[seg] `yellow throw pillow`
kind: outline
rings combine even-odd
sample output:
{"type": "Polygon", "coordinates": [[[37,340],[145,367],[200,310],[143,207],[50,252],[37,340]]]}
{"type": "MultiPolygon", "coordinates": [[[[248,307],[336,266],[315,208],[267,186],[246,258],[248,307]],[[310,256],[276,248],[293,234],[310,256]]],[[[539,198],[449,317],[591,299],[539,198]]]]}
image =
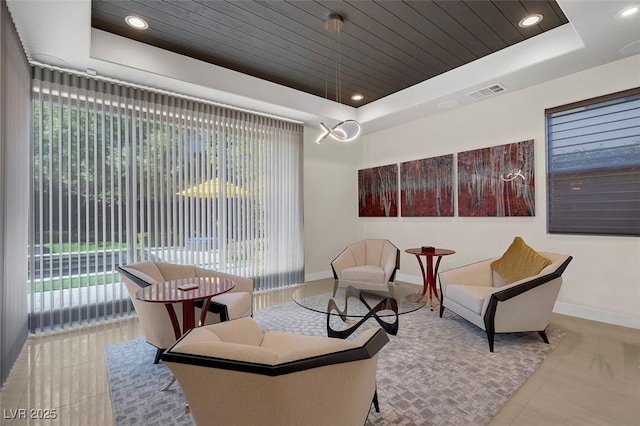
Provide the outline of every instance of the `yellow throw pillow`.
{"type": "Polygon", "coordinates": [[[515,237],[512,243],[502,257],[491,263],[491,268],[507,281],[510,284],[525,278],[539,274],[546,266],[552,263],[552,261],[542,256],[526,244],[523,239],[519,237],[515,237]]]}

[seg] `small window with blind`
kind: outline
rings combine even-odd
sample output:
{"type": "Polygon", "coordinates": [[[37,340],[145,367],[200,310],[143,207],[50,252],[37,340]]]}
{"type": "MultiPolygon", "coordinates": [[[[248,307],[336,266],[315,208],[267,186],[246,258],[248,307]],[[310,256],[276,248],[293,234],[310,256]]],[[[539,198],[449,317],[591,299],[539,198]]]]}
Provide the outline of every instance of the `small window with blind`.
{"type": "Polygon", "coordinates": [[[548,233],[635,236],[640,236],[640,88],[546,110],[547,145],[548,233]]]}

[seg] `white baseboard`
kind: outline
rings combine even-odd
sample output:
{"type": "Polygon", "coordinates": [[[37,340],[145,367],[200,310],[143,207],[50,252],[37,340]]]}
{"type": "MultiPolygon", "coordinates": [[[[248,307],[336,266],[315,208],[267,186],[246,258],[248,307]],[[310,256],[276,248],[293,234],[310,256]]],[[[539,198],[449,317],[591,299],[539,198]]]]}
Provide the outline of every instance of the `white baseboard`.
{"type": "MultiPolygon", "coordinates": [[[[640,316],[635,316],[617,313],[584,306],[560,302],[556,302],[554,306],[553,312],[570,316],[621,326],[637,329],[640,329],[640,316]]],[[[396,281],[405,282],[422,286],[422,278],[418,276],[399,273],[396,276],[396,281]]]]}
{"type": "Polygon", "coordinates": [[[418,276],[401,273],[396,273],[395,281],[403,282],[422,286],[423,282],[422,277],[418,276]]]}
{"type": "Polygon", "coordinates": [[[305,274],[305,282],[314,281],[333,277],[333,273],[329,270],[328,271],[316,272],[318,273],[305,274]]]}
{"type": "MultiPolygon", "coordinates": [[[[612,312],[589,307],[560,302],[556,302],[554,306],[554,312],[560,314],[621,326],[640,329],[640,317],[612,312]]],[[[422,277],[408,274],[396,273],[396,281],[408,283],[422,286],[422,277]]],[[[332,271],[324,271],[305,275],[305,282],[319,280],[333,277],[332,271]]]]}
{"type": "Polygon", "coordinates": [[[596,321],[615,325],[633,328],[640,329],[640,317],[607,311],[594,308],[560,302],[556,302],[554,306],[553,312],[570,316],[596,321]]]}

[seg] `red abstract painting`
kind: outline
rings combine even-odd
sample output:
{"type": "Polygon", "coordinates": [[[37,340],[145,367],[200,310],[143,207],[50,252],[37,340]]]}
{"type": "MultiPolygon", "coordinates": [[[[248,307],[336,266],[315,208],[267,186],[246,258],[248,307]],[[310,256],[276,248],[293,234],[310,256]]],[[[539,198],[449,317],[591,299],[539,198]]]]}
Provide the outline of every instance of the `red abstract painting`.
{"type": "Polygon", "coordinates": [[[397,199],[398,171],[398,164],[384,166],[358,170],[359,213],[359,217],[394,217],[398,215],[397,199]]]}
{"type": "Polygon", "coordinates": [[[442,156],[405,162],[400,164],[400,177],[401,187],[400,191],[401,203],[401,217],[425,217],[434,216],[439,217],[454,216],[453,183],[453,154],[442,156]]]}
{"type": "Polygon", "coordinates": [[[493,216],[497,217],[514,216],[535,216],[534,140],[532,140],[503,145],[464,152],[458,154],[458,216],[493,216]]]}

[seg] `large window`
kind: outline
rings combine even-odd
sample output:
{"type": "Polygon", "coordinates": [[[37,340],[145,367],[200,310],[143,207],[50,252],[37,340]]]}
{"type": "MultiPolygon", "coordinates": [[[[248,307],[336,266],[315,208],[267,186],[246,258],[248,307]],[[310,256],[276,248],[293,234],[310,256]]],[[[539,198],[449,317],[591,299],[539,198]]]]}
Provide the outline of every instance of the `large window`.
{"type": "Polygon", "coordinates": [[[253,278],[256,291],[303,281],[302,196],[301,190],[302,125],[220,107],[202,102],[41,68],[34,68],[33,93],[34,132],[33,221],[30,256],[31,331],[125,314],[131,309],[126,291],[116,270],[117,265],[146,259],[195,265],[253,278]]]}
{"type": "Polygon", "coordinates": [[[617,235],[640,236],[640,88],[599,98],[546,110],[547,136],[548,220],[548,231],[552,233],[617,235]]]}

